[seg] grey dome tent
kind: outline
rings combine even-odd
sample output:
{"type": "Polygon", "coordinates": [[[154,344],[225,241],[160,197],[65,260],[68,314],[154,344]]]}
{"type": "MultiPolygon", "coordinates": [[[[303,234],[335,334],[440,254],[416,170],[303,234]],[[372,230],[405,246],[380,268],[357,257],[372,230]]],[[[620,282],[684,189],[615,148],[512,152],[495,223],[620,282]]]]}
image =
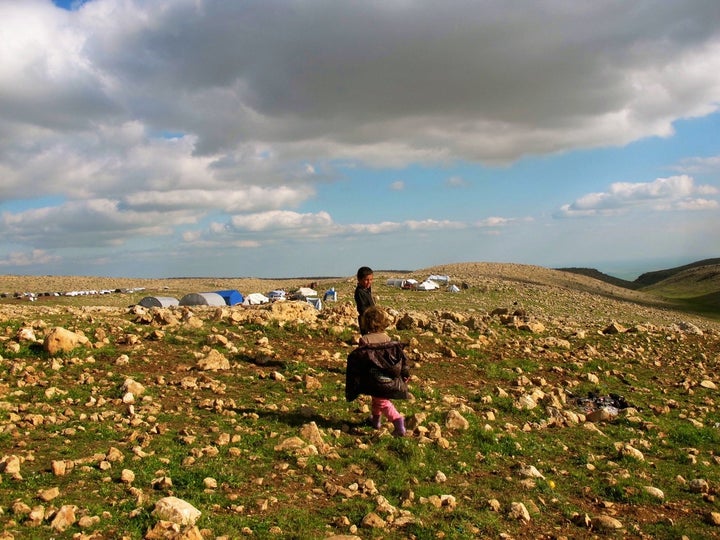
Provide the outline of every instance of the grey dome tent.
{"type": "Polygon", "coordinates": [[[139,305],[147,308],[158,307],[163,307],[178,306],[179,302],[176,298],[172,297],[151,296],[147,296],[140,300],[139,305]]]}
{"type": "Polygon", "coordinates": [[[244,300],[243,296],[239,291],[235,290],[224,290],[220,291],[216,291],[216,294],[220,295],[228,306],[233,306],[237,304],[241,304],[244,300]]]}
{"type": "Polygon", "coordinates": [[[202,293],[191,293],[187,294],[180,299],[179,304],[181,306],[223,306],[227,305],[223,297],[215,292],[206,292],[202,293]]]}

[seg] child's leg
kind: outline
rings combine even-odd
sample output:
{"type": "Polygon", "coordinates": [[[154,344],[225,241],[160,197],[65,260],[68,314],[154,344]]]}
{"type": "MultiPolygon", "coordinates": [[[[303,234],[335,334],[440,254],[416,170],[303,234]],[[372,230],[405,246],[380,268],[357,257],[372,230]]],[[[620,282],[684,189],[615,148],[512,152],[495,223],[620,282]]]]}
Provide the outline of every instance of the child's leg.
{"type": "Polygon", "coordinates": [[[394,421],[402,417],[390,400],[382,398],[372,397],[372,412],[373,416],[380,416],[384,414],[390,421],[394,421]]]}

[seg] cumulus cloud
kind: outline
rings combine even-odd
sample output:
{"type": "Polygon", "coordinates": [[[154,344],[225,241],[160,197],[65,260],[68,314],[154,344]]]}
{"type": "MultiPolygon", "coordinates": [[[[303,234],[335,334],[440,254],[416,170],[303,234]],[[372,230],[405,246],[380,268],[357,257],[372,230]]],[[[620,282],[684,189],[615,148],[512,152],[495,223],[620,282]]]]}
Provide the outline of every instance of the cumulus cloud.
{"type": "Polygon", "coordinates": [[[720,171],[720,156],[713,156],[709,157],[698,157],[688,158],[682,161],[675,169],[681,172],[688,174],[697,174],[720,171]]]}
{"type": "Polygon", "coordinates": [[[0,216],[0,230],[5,241],[20,244],[26,243],[45,249],[75,247],[102,247],[123,245],[128,239],[140,236],[159,236],[170,235],[176,226],[195,222],[195,218],[190,214],[181,211],[173,212],[147,212],[141,213],[120,210],[118,201],[103,199],[94,199],[85,201],[71,201],[59,206],[38,208],[15,213],[5,212],[0,216]]]}
{"type": "Polygon", "coordinates": [[[717,201],[694,198],[697,194],[708,195],[718,194],[719,190],[711,185],[695,185],[694,179],[686,174],[667,178],[658,178],[652,182],[642,183],[619,182],[611,184],[609,190],[605,192],[590,193],[581,197],[572,203],[562,206],[556,217],[584,217],[600,215],[611,215],[626,211],[631,208],[636,207],[661,211],[666,210],[700,210],[716,208],[717,201]]]}
{"type": "Polygon", "coordinates": [[[300,240],[323,238],[335,238],[351,235],[382,235],[401,232],[435,232],[498,228],[522,222],[527,220],[513,218],[491,217],[474,222],[426,219],[422,220],[384,221],[376,223],[356,223],[346,224],[336,223],[328,212],[308,213],[301,213],[290,211],[270,211],[259,213],[235,216],[225,223],[213,222],[205,233],[194,232],[184,234],[185,242],[201,244],[229,241],[245,247],[257,247],[264,242],[271,242],[278,237],[289,237],[300,240]]]}
{"type": "Polygon", "coordinates": [[[60,257],[39,249],[36,249],[29,252],[12,252],[4,257],[0,257],[0,267],[27,267],[37,265],[46,265],[60,260],[60,257]]]}

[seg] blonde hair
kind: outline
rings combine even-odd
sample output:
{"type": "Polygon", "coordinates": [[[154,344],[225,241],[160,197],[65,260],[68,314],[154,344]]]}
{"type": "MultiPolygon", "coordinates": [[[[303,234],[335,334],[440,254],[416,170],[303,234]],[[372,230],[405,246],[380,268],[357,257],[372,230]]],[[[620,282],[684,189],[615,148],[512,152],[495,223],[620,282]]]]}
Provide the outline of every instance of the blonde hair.
{"type": "Polygon", "coordinates": [[[369,306],[363,313],[361,319],[362,329],[369,333],[375,333],[384,331],[389,326],[391,322],[390,318],[386,312],[382,308],[375,306],[369,306]]]}

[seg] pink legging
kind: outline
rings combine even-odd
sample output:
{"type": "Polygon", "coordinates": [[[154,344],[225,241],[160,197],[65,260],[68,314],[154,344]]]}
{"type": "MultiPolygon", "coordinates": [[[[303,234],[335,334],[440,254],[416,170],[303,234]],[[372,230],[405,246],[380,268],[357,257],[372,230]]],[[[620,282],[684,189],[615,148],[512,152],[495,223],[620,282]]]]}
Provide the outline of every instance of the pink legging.
{"type": "Polygon", "coordinates": [[[389,399],[376,397],[372,397],[372,402],[371,409],[374,416],[384,415],[390,422],[402,417],[393,404],[389,399]]]}

